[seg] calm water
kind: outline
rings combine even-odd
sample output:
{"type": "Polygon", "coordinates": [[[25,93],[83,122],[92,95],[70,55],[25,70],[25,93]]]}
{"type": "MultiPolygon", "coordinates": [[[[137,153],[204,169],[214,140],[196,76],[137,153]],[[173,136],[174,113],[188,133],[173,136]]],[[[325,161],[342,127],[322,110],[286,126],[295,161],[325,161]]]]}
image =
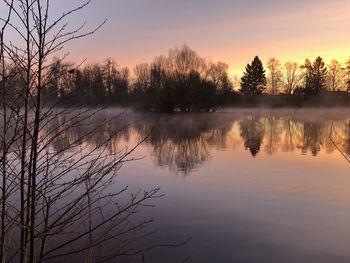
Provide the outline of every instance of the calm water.
{"type": "MultiPolygon", "coordinates": [[[[137,148],[132,157],[141,159],[124,164],[115,183],[117,187],[128,185],[133,189],[161,187],[165,197],[154,201],[157,207],[141,212],[138,217],[153,217],[158,231],[144,241],[146,245],[156,242],[165,243],[180,242],[192,237],[188,244],[178,248],[158,249],[145,253],[143,262],[350,262],[350,165],[341,154],[339,149],[346,155],[350,154],[350,110],[264,110],[260,111],[240,110],[228,110],[213,114],[162,116],[126,113],[115,121],[109,128],[114,130],[129,124],[112,144],[111,151],[116,151],[126,146],[131,147],[149,134],[147,141],[137,148]]],[[[100,113],[109,118],[116,114],[112,109],[100,113]]],[[[132,262],[141,262],[141,256],[127,259],[132,262]]]]}

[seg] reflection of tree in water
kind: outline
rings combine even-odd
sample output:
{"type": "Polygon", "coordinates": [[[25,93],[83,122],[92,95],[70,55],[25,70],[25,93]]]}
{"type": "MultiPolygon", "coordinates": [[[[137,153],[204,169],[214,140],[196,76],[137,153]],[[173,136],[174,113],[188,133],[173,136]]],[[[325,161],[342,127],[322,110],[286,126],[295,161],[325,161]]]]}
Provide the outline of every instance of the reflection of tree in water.
{"type": "MultiPolygon", "coordinates": [[[[44,222],[45,226],[41,231],[49,242],[45,243],[45,259],[56,261],[60,258],[71,261],[81,261],[83,254],[89,254],[88,259],[101,262],[118,261],[116,257],[130,255],[136,255],[143,251],[147,251],[157,245],[147,245],[143,248],[143,239],[148,237],[155,232],[151,224],[153,220],[143,218],[143,214],[138,215],[142,206],[151,207],[150,201],[161,196],[157,194],[160,189],[154,189],[142,191],[136,190],[131,195],[127,189],[114,184],[114,179],[130,151],[116,153],[110,146],[124,138],[128,139],[129,129],[123,129],[127,122],[118,118],[110,120],[105,111],[102,115],[96,114],[92,111],[80,116],[80,112],[85,111],[72,109],[59,114],[46,125],[41,126],[39,149],[43,154],[39,156],[38,172],[34,174],[39,183],[36,191],[41,194],[32,201],[39,204],[37,213],[31,213],[37,217],[37,222],[44,222]],[[46,165],[41,168],[41,162],[46,165]]],[[[14,248],[10,253],[15,255],[20,253],[14,248]]],[[[16,229],[8,233],[19,233],[16,229]]],[[[40,241],[39,237],[30,242],[40,241]]],[[[14,240],[20,240],[17,234],[14,240]]],[[[19,199],[14,196],[14,200],[19,199]]]]}
{"type": "Polygon", "coordinates": [[[257,117],[253,116],[240,121],[240,136],[243,138],[244,142],[245,148],[249,150],[254,158],[260,152],[260,148],[263,140],[264,134],[264,125],[257,117]]]}
{"type": "Polygon", "coordinates": [[[344,145],[345,143],[344,148],[344,152],[348,155],[350,155],[350,121],[345,124],[346,128],[346,132],[347,130],[346,134],[347,138],[343,141],[345,141],[344,145]]]}
{"type": "Polygon", "coordinates": [[[304,125],[304,135],[303,139],[302,152],[306,154],[309,149],[312,154],[312,155],[316,156],[321,149],[323,144],[324,139],[322,135],[323,127],[320,123],[316,122],[305,122],[304,125]]]}
{"type": "Polygon", "coordinates": [[[183,138],[179,140],[167,140],[163,141],[154,145],[154,152],[157,158],[158,164],[162,166],[168,165],[171,170],[176,170],[187,174],[198,166],[206,161],[210,155],[207,145],[203,138],[200,136],[196,138],[189,138],[187,139],[183,138]]]}
{"type": "Polygon", "coordinates": [[[71,146],[81,146],[85,144],[90,149],[94,148],[102,142],[109,140],[108,149],[110,153],[115,153],[121,150],[124,146],[124,143],[118,148],[120,140],[129,141],[130,131],[128,124],[128,114],[110,116],[104,112],[97,113],[86,119],[86,114],[79,115],[79,112],[70,111],[69,113],[61,115],[51,121],[49,126],[45,126],[42,132],[42,136],[43,136],[50,140],[50,134],[54,131],[58,133],[58,136],[53,140],[49,142],[56,152],[60,152],[62,149],[66,149],[69,145],[72,151],[76,150],[71,146]],[[93,133],[87,133],[87,130],[93,130],[93,133]],[[72,116],[78,116],[73,119],[72,116]],[[113,121],[113,116],[116,118],[113,121]]]}
{"type": "Polygon", "coordinates": [[[46,130],[62,130],[61,135],[54,141],[50,143],[57,152],[76,141],[76,145],[84,145],[91,148],[114,135],[107,149],[112,155],[122,150],[126,142],[133,138],[140,141],[149,135],[147,142],[152,148],[152,152],[158,165],[169,167],[171,171],[179,172],[186,175],[208,161],[212,152],[216,149],[221,150],[237,147],[243,142],[244,147],[255,157],[260,153],[263,143],[267,154],[272,155],[279,151],[292,152],[299,148],[304,155],[310,151],[312,155],[316,155],[322,150],[330,154],[336,149],[329,138],[331,137],[344,153],[350,154],[350,133],[349,122],[342,120],[327,120],[313,121],[293,118],[292,116],[271,116],[245,115],[246,117],[240,115],[222,114],[176,115],[163,115],[158,123],[158,116],[151,114],[142,114],[128,113],[107,124],[103,130],[99,128],[101,121],[112,117],[104,112],[86,121],[91,125],[96,126],[97,132],[92,136],[82,136],[86,131],[87,126],[70,123],[66,123],[66,117],[63,115],[55,120],[46,130]],[[150,135],[152,128],[157,124],[150,135]]]}
{"type": "Polygon", "coordinates": [[[348,121],[331,121],[331,125],[327,125],[331,127],[329,127],[329,136],[332,140],[329,139],[327,142],[327,145],[329,149],[327,149],[327,153],[331,153],[335,150],[334,143],[335,143],[340,150],[345,154],[350,155],[350,122],[348,121]]]}
{"type": "Polygon", "coordinates": [[[294,120],[290,117],[289,117],[282,120],[282,124],[281,124],[283,128],[282,133],[282,141],[281,150],[284,152],[293,152],[301,140],[302,136],[301,131],[302,131],[303,123],[294,120]]]}
{"type": "MultiPolygon", "coordinates": [[[[224,139],[232,126],[233,121],[221,118],[214,114],[212,115],[184,115],[167,117],[161,120],[151,134],[148,141],[153,147],[158,165],[163,166],[168,166],[173,171],[178,171],[186,175],[207,161],[210,157],[210,147],[220,145],[220,147],[225,147],[224,139]]],[[[136,127],[140,133],[149,131],[154,121],[145,120],[147,121],[135,122],[136,127]]]]}
{"type": "Polygon", "coordinates": [[[244,142],[245,148],[250,150],[251,154],[255,157],[260,151],[261,145],[264,143],[266,151],[270,156],[280,150],[286,152],[292,152],[296,148],[300,149],[303,154],[310,152],[315,156],[323,149],[326,153],[331,153],[336,149],[330,139],[331,137],[334,142],[346,152],[350,152],[350,133],[348,124],[344,125],[344,120],[333,120],[307,121],[300,119],[295,119],[291,117],[279,117],[271,116],[259,118],[255,116],[244,119],[240,124],[240,134],[244,142]]]}
{"type": "Polygon", "coordinates": [[[280,145],[280,134],[281,130],[279,124],[278,118],[275,116],[270,116],[264,121],[265,127],[265,139],[266,137],[265,144],[265,149],[268,154],[271,155],[279,149],[280,145]]]}
{"type": "Polygon", "coordinates": [[[81,124],[77,125],[67,121],[70,117],[63,115],[52,122],[49,127],[45,127],[43,136],[49,137],[50,130],[61,131],[59,137],[50,143],[57,153],[68,145],[83,146],[93,148],[104,140],[112,139],[107,149],[112,154],[122,150],[122,148],[129,139],[132,132],[136,132],[140,141],[149,135],[148,142],[152,146],[158,165],[163,166],[169,166],[171,170],[180,172],[187,174],[199,166],[207,161],[210,156],[210,147],[220,145],[220,148],[225,148],[225,140],[227,132],[230,131],[233,122],[220,116],[215,114],[209,115],[195,115],[163,116],[159,122],[157,116],[150,114],[125,114],[119,117],[115,120],[104,125],[104,129],[100,128],[104,120],[112,117],[102,113],[94,116],[85,121],[87,126],[81,124]],[[87,128],[96,130],[94,134],[83,136],[86,132],[87,128]],[[152,129],[157,122],[157,124],[153,130],[152,129]]]}

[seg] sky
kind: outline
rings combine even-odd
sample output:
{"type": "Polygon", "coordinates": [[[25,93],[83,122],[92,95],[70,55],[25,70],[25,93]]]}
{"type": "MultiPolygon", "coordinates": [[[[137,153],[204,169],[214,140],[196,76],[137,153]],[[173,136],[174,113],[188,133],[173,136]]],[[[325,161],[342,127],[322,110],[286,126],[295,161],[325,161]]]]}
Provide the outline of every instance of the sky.
{"type": "MultiPolygon", "coordinates": [[[[227,63],[230,67],[229,71],[231,76],[242,73],[246,64],[250,62],[256,54],[265,62],[272,57],[278,58],[281,62],[294,61],[302,62],[307,58],[313,59],[320,54],[327,62],[333,58],[343,62],[350,56],[350,0],[169,0],[92,0],[91,4],[83,10],[73,16],[69,21],[71,26],[79,25],[86,21],[88,27],[92,28],[107,18],[107,23],[95,34],[87,38],[79,40],[65,47],[70,53],[69,60],[78,61],[86,58],[88,63],[102,61],[108,57],[113,57],[120,65],[132,67],[140,63],[151,62],[155,56],[166,54],[169,49],[185,43],[198,52],[200,56],[227,63]]],[[[56,16],[82,2],[79,0],[52,0],[52,16],[56,16]]]]}

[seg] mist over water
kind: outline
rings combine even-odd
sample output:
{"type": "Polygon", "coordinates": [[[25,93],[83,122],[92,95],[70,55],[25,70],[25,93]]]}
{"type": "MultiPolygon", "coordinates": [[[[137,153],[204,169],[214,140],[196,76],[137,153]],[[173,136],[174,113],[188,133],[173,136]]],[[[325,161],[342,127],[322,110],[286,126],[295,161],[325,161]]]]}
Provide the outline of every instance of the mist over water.
{"type": "Polygon", "coordinates": [[[51,0],[3,1],[0,31],[0,153],[0,263],[11,262],[31,263],[38,262],[120,262],[184,263],[188,262],[289,263],[350,262],[350,110],[350,62],[345,44],[342,25],[346,25],[346,3],[317,3],[279,6],[273,0],[247,5],[246,1],[232,0],[235,4],[226,5],[219,0],[153,1],[129,4],[118,1],[107,3],[78,0],[72,5],[63,0],[52,7],[51,0]],[[259,44],[260,39],[269,46],[277,41],[287,55],[259,44]],[[71,57],[68,48],[75,53],[76,43],[86,59],[71,57]],[[147,38],[147,30],[152,33],[152,44],[134,40],[147,38]],[[239,41],[228,38],[229,32],[238,29],[239,41]],[[176,44],[165,53],[164,46],[176,44]],[[94,45],[92,50],[86,44],[86,39],[94,45]],[[311,30],[300,30],[300,23],[311,30]],[[232,16],[232,8],[241,14],[232,16]],[[209,41],[215,31],[216,41],[209,41]],[[272,12],[278,16],[263,17],[272,12]],[[99,58],[95,57],[93,50],[98,50],[99,58]],[[86,16],[90,21],[78,21],[86,16]],[[114,48],[108,51],[108,44],[114,48]]]}
{"type": "MultiPolygon", "coordinates": [[[[314,109],[293,110],[249,109],[227,109],[217,113],[189,115],[159,115],[125,112],[108,127],[84,143],[92,146],[114,131],[121,128],[120,134],[112,141],[109,151],[116,152],[136,144],[148,135],[147,140],[137,148],[132,157],[138,159],[124,164],[115,183],[116,188],[126,185],[133,189],[161,187],[165,197],[155,201],[156,208],[140,213],[139,217],[153,217],[159,230],[145,241],[145,245],[158,242],[182,241],[191,236],[191,241],[185,246],[166,250],[158,249],[143,254],[147,262],[177,262],[188,257],[190,262],[349,262],[350,254],[347,245],[350,241],[350,165],[342,155],[350,156],[350,111],[341,109],[326,110],[314,109]]],[[[79,136],[84,130],[80,127],[65,134],[54,147],[59,150],[60,144],[79,136]]],[[[96,115],[90,122],[97,125],[99,119],[109,118],[121,111],[105,110],[96,115]]],[[[134,258],[135,262],[139,262],[140,256],[134,258]]]]}

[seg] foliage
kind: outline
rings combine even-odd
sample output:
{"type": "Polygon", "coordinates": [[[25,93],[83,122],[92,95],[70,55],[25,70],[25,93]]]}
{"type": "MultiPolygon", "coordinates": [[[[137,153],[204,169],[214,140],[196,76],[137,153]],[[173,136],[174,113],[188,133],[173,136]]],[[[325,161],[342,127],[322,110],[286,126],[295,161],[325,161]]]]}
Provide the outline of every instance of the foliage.
{"type": "Polygon", "coordinates": [[[227,73],[228,67],[226,64],[220,62],[216,64],[208,62],[187,46],[185,44],[180,48],[176,48],[169,51],[168,56],[163,56],[156,58],[151,65],[145,64],[136,66],[135,71],[135,81],[133,87],[133,97],[138,103],[141,108],[152,111],[169,112],[182,111],[180,112],[204,111],[208,112],[216,109],[225,96],[234,93],[232,85],[227,73]]]}
{"type": "Polygon", "coordinates": [[[305,94],[310,95],[318,95],[323,91],[327,89],[327,69],[325,64],[322,58],[321,57],[317,57],[313,64],[308,60],[307,59],[303,67],[306,71],[305,76],[305,94]]]}
{"type": "MultiPolygon", "coordinates": [[[[229,68],[227,64],[220,62],[215,63],[200,56],[186,45],[169,50],[168,54],[157,57],[152,62],[136,65],[131,72],[127,67],[121,67],[111,58],[106,59],[102,64],[98,63],[72,69],[72,63],[64,63],[58,59],[54,59],[47,70],[50,77],[43,89],[44,101],[51,105],[59,101],[67,105],[112,105],[133,106],[140,110],[155,112],[210,112],[225,106],[255,106],[260,105],[273,106],[298,106],[347,105],[348,94],[350,83],[350,61],[343,65],[334,59],[327,66],[321,57],[317,57],[313,63],[307,58],[304,64],[300,66],[295,62],[290,61],[282,65],[278,59],[270,58],[267,63],[268,74],[266,76],[262,61],[256,56],[250,65],[248,64],[240,83],[237,77],[234,85],[228,73],[229,68]]],[[[20,78],[15,81],[20,89],[21,83],[20,78]]]]}
{"type": "Polygon", "coordinates": [[[253,97],[261,94],[265,91],[267,82],[265,74],[265,71],[262,63],[258,56],[256,56],[252,62],[252,63],[247,65],[243,76],[241,80],[241,87],[240,91],[246,96],[253,97]]]}

